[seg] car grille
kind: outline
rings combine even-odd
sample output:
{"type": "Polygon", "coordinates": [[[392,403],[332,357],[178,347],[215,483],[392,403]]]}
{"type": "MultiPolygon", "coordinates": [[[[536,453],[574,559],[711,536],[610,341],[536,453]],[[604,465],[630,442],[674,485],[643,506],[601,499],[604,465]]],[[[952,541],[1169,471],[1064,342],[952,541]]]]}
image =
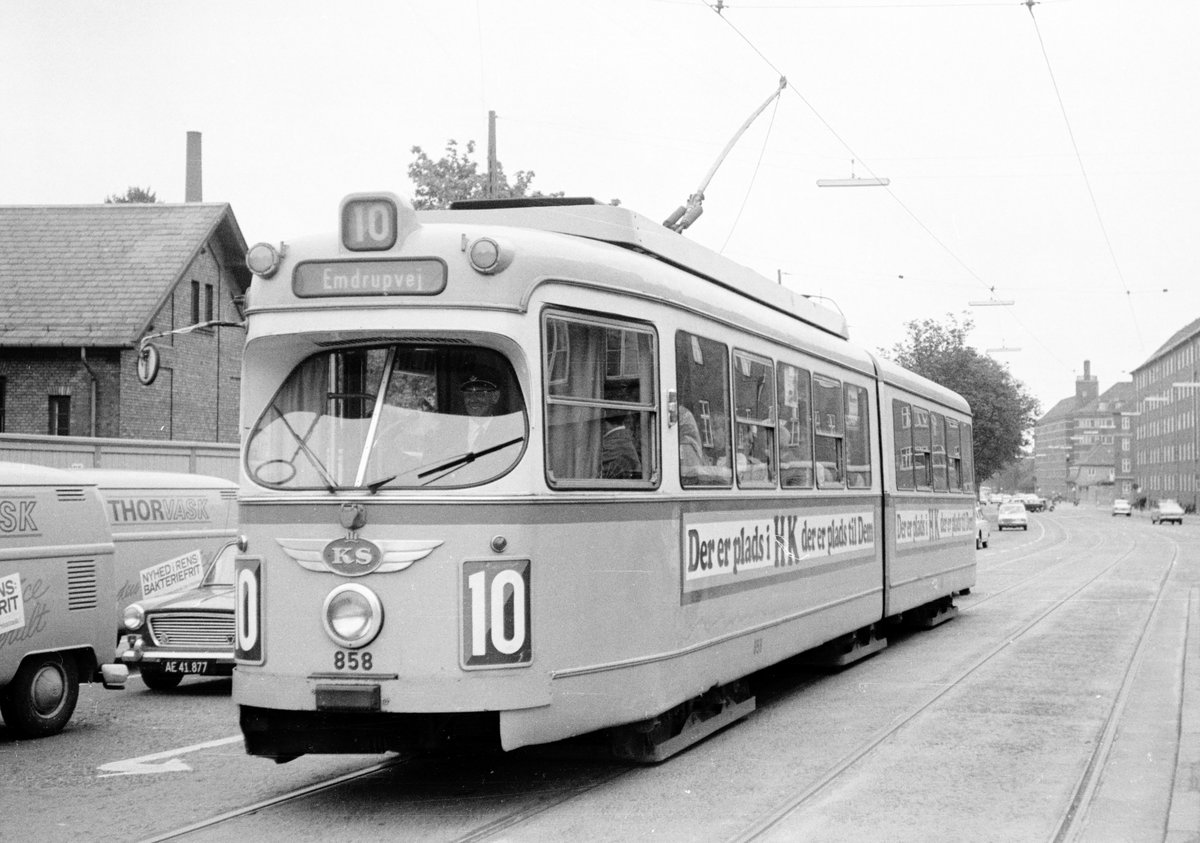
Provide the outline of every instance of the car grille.
{"type": "Polygon", "coordinates": [[[149,617],[150,632],[157,646],[175,648],[232,648],[234,642],[235,620],[233,614],[219,613],[170,613],[149,617]]]}

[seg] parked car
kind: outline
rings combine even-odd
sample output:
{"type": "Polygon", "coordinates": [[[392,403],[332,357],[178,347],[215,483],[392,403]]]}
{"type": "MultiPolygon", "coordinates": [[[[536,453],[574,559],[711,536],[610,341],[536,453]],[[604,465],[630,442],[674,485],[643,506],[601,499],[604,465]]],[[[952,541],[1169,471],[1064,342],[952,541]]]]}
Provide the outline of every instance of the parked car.
{"type": "Polygon", "coordinates": [[[1014,529],[1018,528],[1028,530],[1028,515],[1024,504],[1018,501],[1011,501],[1000,506],[998,513],[998,529],[1002,531],[1010,528],[1014,529]]]}
{"type": "Polygon", "coordinates": [[[1115,499],[1112,508],[1112,515],[1114,516],[1123,515],[1127,517],[1131,517],[1132,508],[1130,502],[1125,499],[1115,499]]]}
{"type": "Polygon", "coordinates": [[[975,513],[976,535],[976,549],[987,548],[990,538],[990,524],[986,518],[981,507],[975,506],[975,513]]]}
{"type": "Polygon", "coordinates": [[[1163,499],[1152,506],[1150,512],[1152,524],[1167,523],[1182,524],[1184,510],[1174,499],[1163,499]]]}
{"type": "Polygon", "coordinates": [[[234,565],[237,544],[230,542],[220,548],[205,568],[199,584],[192,588],[149,598],[130,604],[124,611],[125,643],[120,658],[129,667],[137,666],[146,685],[153,690],[167,690],[176,687],[186,675],[232,676],[234,664],[235,607],[234,598],[234,565]]]}

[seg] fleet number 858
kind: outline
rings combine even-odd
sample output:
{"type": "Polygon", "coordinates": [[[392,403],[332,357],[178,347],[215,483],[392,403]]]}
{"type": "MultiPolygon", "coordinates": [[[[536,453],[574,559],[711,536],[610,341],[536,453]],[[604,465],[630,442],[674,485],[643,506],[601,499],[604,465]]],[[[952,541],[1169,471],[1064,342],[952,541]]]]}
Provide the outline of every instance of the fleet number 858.
{"type": "Polygon", "coordinates": [[[335,670],[346,670],[355,671],[359,670],[370,671],[373,666],[373,658],[371,652],[342,651],[340,650],[335,652],[333,661],[335,670]]]}

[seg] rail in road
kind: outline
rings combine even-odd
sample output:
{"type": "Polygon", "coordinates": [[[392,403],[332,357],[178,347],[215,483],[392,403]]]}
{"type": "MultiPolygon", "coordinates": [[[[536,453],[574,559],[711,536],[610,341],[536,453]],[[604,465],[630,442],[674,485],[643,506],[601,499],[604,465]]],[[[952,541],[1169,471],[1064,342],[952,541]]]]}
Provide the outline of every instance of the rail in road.
{"type": "MultiPolygon", "coordinates": [[[[829,675],[788,663],[757,676],[759,709],[753,716],[659,766],[645,767],[557,757],[553,750],[444,761],[402,757],[306,758],[281,767],[239,755],[240,746],[214,736],[119,757],[64,776],[78,775],[79,812],[92,818],[92,839],[277,840],[402,838],[436,840],[662,839],[671,840],[1184,840],[1200,838],[1200,521],[1175,528],[1069,509],[1032,516],[1030,531],[992,535],[991,546],[980,552],[978,586],[958,599],[961,617],[932,631],[896,638],[887,650],[845,671],[829,675]],[[128,767],[164,765],[175,769],[119,774],[122,758],[128,767]],[[95,825],[104,811],[115,820],[111,827],[95,825]],[[99,787],[107,798],[91,806],[99,787]]],[[[154,696],[153,705],[168,717],[173,703],[204,728],[228,727],[232,706],[222,692],[194,696],[186,682],[177,693],[154,696]]],[[[61,805],[51,826],[37,812],[44,788],[29,788],[6,814],[47,841],[78,829],[73,806],[61,805]]],[[[34,763],[44,742],[13,744],[0,730],[0,759],[34,763]]],[[[20,794],[18,779],[0,762],[4,792],[20,794]]],[[[104,732],[122,728],[124,718],[115,714],[104,722],[104,732]]],[[[122,701],[121,712],[142,701],[137,693],[122,701]]],[[[95,706],[113,699],[97,692],[95,706]]]]}

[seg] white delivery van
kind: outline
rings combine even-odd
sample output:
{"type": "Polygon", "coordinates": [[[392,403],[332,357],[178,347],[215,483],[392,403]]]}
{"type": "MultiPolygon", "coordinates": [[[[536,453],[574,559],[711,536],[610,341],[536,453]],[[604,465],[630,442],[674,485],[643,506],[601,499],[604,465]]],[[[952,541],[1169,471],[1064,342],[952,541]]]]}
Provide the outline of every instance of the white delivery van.
{"type": "Polygon", "coordinates": [[[126,665],[113,663],[112,607],[115,601],[113,570],[114,548],[102,500],[94,483],[74,472],[17,463],[0,463],[0,712],[7,727],[21,737],[42,737],[62,731],[76,707],[80,681],[102,680],[110,688],[122,688],[128,673],[126,665]]]}
{"type": "Polygon", "coordinates": [[[200,584],[204,571],[220,548],[237,535],[237,483],[217,477],[182,473],[112,469],[76,469],[69,473],[98,487],[115,547],[115,589],[113,628],[116,636],[126,632],[123,625],[124,610],[132,603],[155,596],[186,590],[200,584]]]}

